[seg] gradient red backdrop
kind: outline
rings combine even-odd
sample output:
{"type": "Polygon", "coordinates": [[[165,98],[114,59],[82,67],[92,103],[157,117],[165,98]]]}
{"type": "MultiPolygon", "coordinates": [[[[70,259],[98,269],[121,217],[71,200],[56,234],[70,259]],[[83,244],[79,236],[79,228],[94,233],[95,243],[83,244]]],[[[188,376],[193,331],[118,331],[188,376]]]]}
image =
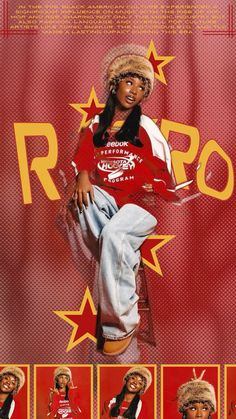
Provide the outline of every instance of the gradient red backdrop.
{"type": "MultiPolygon", "coordinates": [[[[98,418],[100,418],[99,414],[101,414],[103,407],[105,402],[108,402],[118,394],[120,393],[123,387],[124,383],[124,377],[128,370],[134,366],[132,365],[128,366],[118,365],[100,365],[99,368],[99,380],[98,385],[99,391],[99,395],[98,418]]],[[[156,391],[156,373],[154,365],[143,365],[150,370],[153,379],[152,383],[148,389],[141,397],[147,406],[148,412],[150,418],[155,418],[156,391]]]]}
{"type": "MultiPolygon", "coordinates": [[[[71,326],[55,315],[54,310],[78,310],[88,285],[96,305],[97,301],[96,275],[97,267],[79,249],[79,236],[75,229],[69,230],[67,224],[58,215],[65,200],[64,180],[72,178],[70,163],[78,143],[78,132],[83,116],[69,104],[87,102],[93,85],[100,103],[104,103],[106,97],[101,69],[104,58],[115,47],[125,44],[138,44],[148,48],[152,39],[160,56],[176,56],[164,69],[167,85],[157,81],[152,96],[143,106],[143,112],[156,120],[159,126],[164,119],[198,128],[200,138],[199,148],[193,163],[184,165],[189,179],[195,179],[190,189],[181,192],[181,197],[186,198],[180,206],[159,201],[152,203],[158,222],[156,234],[176,236],[157,252],[164,277],[147,267],[146,274],[151,312],[155,347],[151,341],[139,339],[121,359],[114,359],[113,363],[221,363],[234,363],[236,358],[234,338],[236,325],[235,244],[235,201],[234,193],[225,201],[199,192],[196,176],[196,170],[202,150],[210,140],[214,139],[227,155],[235,168],[235,144],[236,118],[235,113],[236,55],[233,13],[229,14],[233,1],[207,0],[207,6],[218,6],[225,32],[207,34],[195,26],[191,34],[140,33],[61,35],[20,33],[6,31],[17,6],[23,4],[22,0],[11,2],[3,1],[0,8],[2,27],[0,38],[2,56],[0,78],[1,96],[0,123],[1,171],[0,175],[1,195],[0,217],[1,231],[0,258],[1,308],[0,334],[5,338],[0,350],[0,360],[4,363],[28,363],[32,364],[53,363],[111,363],[97,351],[95,343],[87,339],[69,351],[66,350],[72,331],[71,326]],[[58,159],[56,167],[49,172],[62,199],[51,201],[46,195],[34,171],[29,173],[33,204],[24,204],[14,128],[16,122],[25,123],[50,123],[55,128],[58,144],[58,159]]],[[[219,192],[224,189],[228,174],[226,163],[217,153],[213,153],[206,166],[207,185],[219,192]]],[[[26,144],[29,166],[34,157],[48,154],[48,145],[45,137],[27,137],[26,144]]],[[[173,150],[186,151],[190,145],[189,136],[171,132],[169,141],[173,150]]],[[[153,4],[151,0],[121,2],[126,5],[142,7],[153,4]]],[[[86,5],[86,0],[57,0],[55,4],[86,5]]],[[[200,0],[186,1],[185,5],[194,7],[203,4],[200,0]]],[[[46,5],[44,0],[34,0],[30,5],[46,5]]],[[[163,0],[163,6],[172,5],[171,1],[163,0]]],[[[175,0],[176,5],[183,4],[182,0],[175,0]]],[[[91,5],[97,4],[96,0],[90,0],[91,5]]],[[[160,406],[158,393],[157,413],[160,406]]],[[[108,3],[115,6],[116,0],[108,3]]]]}
{"type": "Polygon", "coordinates": [[[220,366],[213,366],[205,365],[191,366],[181,365],[177,366],[173,365],[171,366],[163,366],[162,371],[162,384],[163,382],[162,392],[163,414],[162,419],[175,418],[181,418],[182,414],[178,412],[177,401],[176,396],[178,388],[183,384],[189,381],[194,377],[193,372],[193,368],[195,367],[196,375],[198,378],[204,369],[205,373],[202,379],[207,381],[212,384],[215,390],[216,399],[217,403],[217,412],[214,414],[212,414],[212,418],[216,419],[220,419],[220,414],[218,393],[220,385],[219,376],[219,370],[220,366]]]}
{"type": "MultiPolygon", "coordinates": [[[[29,418],[30,410],[30,402],[29,404],[30,398],[30,386],[29,379],[30,375],[29,366],[21,365],[16,365],[16,366],[22,369],[25,375],[25,382],[23,386],[19,392],[15,395],[13,397],[17,404],[18,404],[22,419],[27,419],[29,418]]],[[[1,370],[7,366],[12,367],[12,365],[8,365],[2,364],[0,366],[0,370],[1,370]]]]}
{"type": "MultiPolygon", "coordinates": [[[[39,365],[35,367],[35,397],[36,407],[35,411],[36,413],[35,418],[39,419],[43,419],[47,416],[48,410],[49,394],[50,388],[54,388],[54,371],[57,366],[49,366],[39,365]]],[[[91,408],[93,401],[91,398],[91,394],[93,394],[92,383],[92,377],[91,370],[92,366],[82,366],[84,365],[73,366],[67,365],[70,369],[72,373],[73,386],[78,387],[78,393],[80,401],[80,408],[82,412],[84,418],[92,418],[91,412],[91,408]]]]}

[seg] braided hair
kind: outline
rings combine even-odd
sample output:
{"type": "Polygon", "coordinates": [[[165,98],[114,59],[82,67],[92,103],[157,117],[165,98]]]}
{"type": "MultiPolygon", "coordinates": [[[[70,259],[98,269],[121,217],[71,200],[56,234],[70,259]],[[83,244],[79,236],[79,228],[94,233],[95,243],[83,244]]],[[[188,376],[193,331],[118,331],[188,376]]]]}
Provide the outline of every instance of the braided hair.
{"type": "Polygon", "coordinates": [[[11,406],[12,400],[13,402],[13,397],[11,393],[10,393],[5,400],[0,410],[0,418],[3,419],[9,419],[9,413],[11,406]]]}
{"type": "MultiPolygon", "coordinates": [[[[112,82],[112,89],[109,94],[105,107],[103,111],[99,116],[99,124],[97,129],[93,137],[93,142],[96,147],[102,147],[106,145],[109,139],[109,135],[107,129],[111,124],[115,113],[116,101],[116,92],[120,81],[126,77],[132,76],[133,77],[137,77],[144,82],[146,91],[148,92],[150,81],[134,73],[128,72],[130,73],[125,73],[116,78],[112,82]]],[[[136,105],[126,119],[124,123],[120,129],[115,135],[116,140],[120,142],[123,141],[127,141],[134,145],[138,147],[142,147],[143,145],[138,136],[139,127],[141,114],[141,107],[138,105],[136,105]]]]}
{"type": "MultiPolygon", "coordinates": [[[[65,399],[63,400],[69,400],[69,388],[68,384],[66,384],[65,391],[65,399]]],[[[58,383],[57,381],[56,383],[56,389],[58,389],[59,391],[60,387],[58,383]]]]}
{"type": "MultiPolygon", "coordinates": [[[[114,406],[112,408],[110,412],[110,417],[118,417],[120,414],[120,407],[124,399],[126,391],[126,385],[124,385],[121,392],[116,396],[116,402],[114,406]]],[[[140,401],[140,397],[137,393],[131,402],[128,408],[122,415],[124,418],[131,419],[135,419],[135,417],[139,401],[140,401]]]]}

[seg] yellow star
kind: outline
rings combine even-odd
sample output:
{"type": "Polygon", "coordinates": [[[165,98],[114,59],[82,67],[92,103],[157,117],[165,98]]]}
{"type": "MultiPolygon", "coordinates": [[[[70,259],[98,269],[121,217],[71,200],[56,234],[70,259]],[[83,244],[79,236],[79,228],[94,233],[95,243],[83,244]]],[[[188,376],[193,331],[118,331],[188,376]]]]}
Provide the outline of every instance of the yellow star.
{"type": "Polygon", "coordinates": [[[152,64],[154,69],[156,79],[157,79],[162,83],[166,85],[167,85],[163,70],[163,67],[170,62],[176,57],[174,56],[160,56],[157,54],[155,46],[153,41],[151,40],[148,50],[147,55],[147,57],[152,64]]]}
{"type": "Polygon", "coordinates": [[[97,312],[91,295],[88,287],[87,286],[79,311],[54,311],[54,313],[68,323],[73,327],[72,333],[66,351],[68,352],[77,345],[87,338],[91,339],[94,343],[98,342],[95,336],[96,330],[96,324],[97,312]]]}
{"type": "Polygon", "coordinates": [[[153,270],[161,276],[163,276],[159,261],[158,260],[157,256],[156,251],[162,247],[172,239],[176,236],[172,235],[150,235],[146,241],[144,243],[141,248],[141,252],[142,258],[143,263],[153,270]],[[157,244],[156,243],[153,247],[153,240],[155,240],[157,244]]]}
{"type": "Polygon", "coordinates": [[[73,108],[80,112],[83,116],[80,126],[79,130],[80,130],[88,125],[90,121],[96,114],[100,113],[103,108],[104,108],[105,104],[103,104],[99,103],[95,90],[94,86],[92,86],[89,98],[87,102],[88,103],[82,103],[70,104],[73,108]]]}

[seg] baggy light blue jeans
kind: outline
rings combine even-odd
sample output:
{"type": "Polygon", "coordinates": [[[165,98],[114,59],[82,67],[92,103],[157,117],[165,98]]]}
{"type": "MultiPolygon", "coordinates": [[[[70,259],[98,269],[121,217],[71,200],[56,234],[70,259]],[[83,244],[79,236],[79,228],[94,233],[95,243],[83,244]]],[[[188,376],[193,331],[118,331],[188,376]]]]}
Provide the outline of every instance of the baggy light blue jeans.
{"type": "Polygon", "coordinates": [[[98,282],[99,302],[101,313],[101,324],[104,338],[115,340],[124,339],[133,333],[139,322],[138,305],[138,296],[136,292],[135,269],[139,266],[140,258],[139,248],[147,237],[153,231],[158,221],[144,209],[134,204],[126,204],[119,209],[114,198],[98,186],[94,186],[95,200],[93,204],[89,203],[88,208],[83,210],[81,214],[78,208],[78,214],[83,238],[87,246],[100,264],[98,282]]]}

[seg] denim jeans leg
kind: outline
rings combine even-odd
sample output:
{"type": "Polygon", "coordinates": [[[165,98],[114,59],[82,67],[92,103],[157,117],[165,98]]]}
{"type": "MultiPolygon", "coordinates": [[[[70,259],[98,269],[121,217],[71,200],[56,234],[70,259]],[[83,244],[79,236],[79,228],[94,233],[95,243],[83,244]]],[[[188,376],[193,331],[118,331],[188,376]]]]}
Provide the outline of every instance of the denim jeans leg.
{"type": "Polygon", "coordinates": [[[101,320],[104,337],[112,340],[122,339],[132,334],[139,322],[138,305],[138,297],[136,293],[136,285],[134,268],[139,263],[138,250],[146,238],[153,230],[157,223],[156,219],[152,215],[142,208],[133,204],[126,204],[118,211],[102,229],[99,240],[100,252],[99,293],[99,297],[101,309],[101,320]]]}
{"type": "Polygon", "coordinates": [[[112,217],[119,209],[117,206],[114,198],[100,188],[94,185],[95,202],[93,204],[88,200],[89,204],[87,209],[84,208],[81,214],[78,208],[78,215],[82,236],[86,245],[89,249],[95,258],[99,261],[99,240],[101,232],[103,228],[109,221],[112,217]]]}

